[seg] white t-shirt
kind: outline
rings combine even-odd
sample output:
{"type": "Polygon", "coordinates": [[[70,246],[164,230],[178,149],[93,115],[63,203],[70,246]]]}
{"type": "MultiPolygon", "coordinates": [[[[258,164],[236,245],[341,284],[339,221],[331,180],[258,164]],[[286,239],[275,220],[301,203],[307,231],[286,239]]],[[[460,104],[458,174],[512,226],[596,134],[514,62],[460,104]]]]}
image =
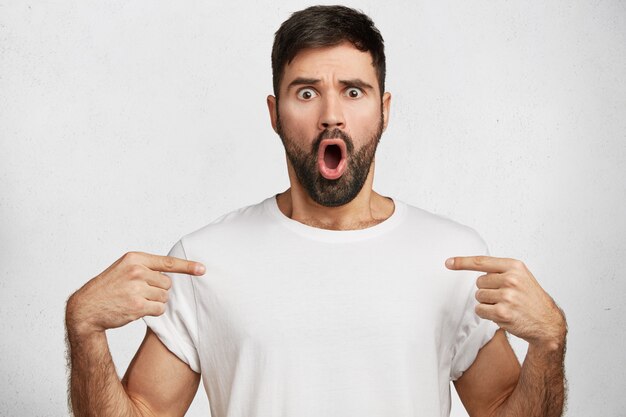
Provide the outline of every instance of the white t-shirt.
{"type": "Polygon", "coordinates": [[[473,362],[479,349],[493,336],[498,326],[475,315],[475,281],[480,273],[448,270],[443,264],[448,257],[488,254],[485,243],[473,229],[396,200],[394,214],[375,226],[360,230],[334,231],[311,227],[284,216],[273,196],[258,204],[241,208],[182,238],[170,251],[170,255],[203,263],[208,270],[200,277],[171,273],[173,283],[165,315],[143,318],[167,348],[202,376],[213,417],[293,417],[346,416],[373,417],[448,416],[450,411],[450,381],[458,378],[473,362]]]}

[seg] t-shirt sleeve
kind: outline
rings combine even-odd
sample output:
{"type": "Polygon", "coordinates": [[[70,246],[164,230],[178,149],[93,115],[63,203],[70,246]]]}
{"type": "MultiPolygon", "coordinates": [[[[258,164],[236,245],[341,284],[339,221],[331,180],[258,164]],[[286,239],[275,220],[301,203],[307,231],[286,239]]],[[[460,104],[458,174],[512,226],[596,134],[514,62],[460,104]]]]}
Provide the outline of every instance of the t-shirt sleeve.
{"type": "MultiPolygon", "coordinates": [[[[169,291],[169,297],[164,314],[158,317],[146,316],[142,319],[158,337],[165,346],[195,372],[200,373],[200,363],[197,348],[198,332],[194,284],[192,276],[186,274],[170,273],[164,273],[171,278],[172,285],[169,291]]],[[[182,241],[178,241],[167,255],[187,260],[182,241]]]]}
{"type": "MultiPolygon", "coordinates": [[[[452,359],[450,371],[450,380],[457,380],[473,363],[480,349],[488,342],[492,339],[499,326],[490,320],[480,318],[475,312],[475,308],[478,303],[475,297],[475,293],[477,289],[475,282],[477,277],[483,274],[482,272],[476,272],[473,280],[473,284],[468,286],[467,296],[465,305],[452,347],[452,359]]],[[[489,255],[488,250],[485,245],[484,254],[489,255]]]]}

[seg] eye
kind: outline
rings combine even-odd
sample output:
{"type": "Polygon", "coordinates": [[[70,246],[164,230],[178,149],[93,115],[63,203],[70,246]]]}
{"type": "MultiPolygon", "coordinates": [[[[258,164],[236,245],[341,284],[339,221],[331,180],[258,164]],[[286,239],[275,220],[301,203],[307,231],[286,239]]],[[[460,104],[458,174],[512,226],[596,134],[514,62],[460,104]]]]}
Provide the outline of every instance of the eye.
{"type": "Polygon", "coordinates": [[[345,94],[350,98],[356,99],[362,97],[364,94],[363,90],[357,87],[350,87],[345,90],[345,94]]]}
{"type": "Polygon", "coordinates": [[[300,89],[297,93],[297,97],[303,100],[309,100],[317,96],[317,94],[315,90],[311,88],[302,88],[304,89],[300,89]]]}

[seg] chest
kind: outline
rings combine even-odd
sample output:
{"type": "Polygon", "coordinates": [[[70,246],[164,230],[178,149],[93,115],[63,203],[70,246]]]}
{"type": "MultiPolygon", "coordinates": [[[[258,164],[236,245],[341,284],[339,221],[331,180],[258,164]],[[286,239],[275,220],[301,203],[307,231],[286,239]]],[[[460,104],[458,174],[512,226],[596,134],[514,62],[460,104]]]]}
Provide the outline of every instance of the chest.
{"type": "Polygon", "coordinates": [[[197,281],[197,294],[200,332],[208,333],[207,339],[227,341],[234,347],[251,344],[260,349],[282,348],[301,349],[309,347],[340,346],[378,349],[391,344],[413,344],[437,338],[437,330],[446,316],[446,295],[454,289],[448,277],[435,262],[402,253],[380,256],[374,253],[343,253],[330,250],[311,256],[298,252],[276,255],[269,254],[244,262],[223,259],[218,262],[205,262],[207,273],[203,279],[197,281]]]}

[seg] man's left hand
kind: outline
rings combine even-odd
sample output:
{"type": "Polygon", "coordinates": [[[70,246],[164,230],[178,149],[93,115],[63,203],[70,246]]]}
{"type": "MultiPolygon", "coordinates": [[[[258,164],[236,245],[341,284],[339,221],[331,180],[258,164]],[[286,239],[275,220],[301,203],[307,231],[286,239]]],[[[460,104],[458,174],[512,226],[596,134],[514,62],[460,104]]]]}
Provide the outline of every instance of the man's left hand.
{"type": "Polygon", "coordinates": [[[491,320],[510,333],[525,340],[535,347],[554,350],[564,345],[566,327],[564,315],[551,297],[542,288],[523,262],[514,259],[485,256],[451,257],[446,262],[446,267],[452,270],[468,270],[486,272],[478,277],[476,283],[478,289],[475,296],[479,303],[475,310],[478,316],[485,319],[491,320]]]}

